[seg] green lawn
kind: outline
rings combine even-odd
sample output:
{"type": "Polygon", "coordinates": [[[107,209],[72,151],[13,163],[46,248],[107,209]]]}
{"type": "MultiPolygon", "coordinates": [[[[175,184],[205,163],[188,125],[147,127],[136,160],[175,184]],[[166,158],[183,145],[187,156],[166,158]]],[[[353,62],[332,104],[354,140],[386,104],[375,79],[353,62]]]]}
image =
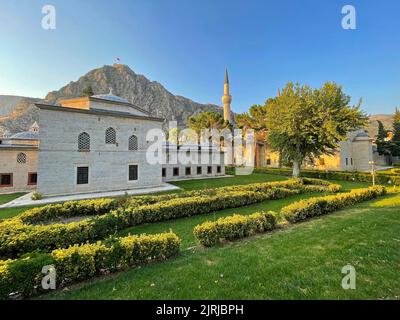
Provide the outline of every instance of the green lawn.
{"type": "MultiPolygon", "coordinates": [[[[12,217],[17,215],[28,209],[28,208],[24,207],[26,208],[8,208],[0,209],[0,220],[12,217]]],[[[14,194],[10,194],[0,195],[0,205],[3,204],[7,203],[27,193],[12,193],[14,194]]]]}
{"type": "MultiPolygon", "coordinates": [[[[300,199],[322,195],[319,192],[314,194],[296,195],[285,199],[268,201],[240,208],[225,210],[210,214],[138,226],[121,231],[119,235],[162,232],[172,230],[182,239],[182,251],[177,257],[165,262],[133,269],[106,277],[94,279],[61,291],[39,297],[43,299],[383,299],[387,298],[400,299],[400,279],[398,275],[400,264],[400,195],[389,195],[381,199],[364,203],[336,213],[295,225],[288,226],[276,231],[229,244],[208,249],[197,246],[193,234],[193,228],[200,223],[236,213],[241,214],[250,214],[260,210],[271,210],[278,211],[284,206],[300,199]],[[341,268],[348,264],[354,265],[357,273],[357,290],[345,290],[341,288],[341,268]]],[[[212,179],[181,181],[172,183],[186,191],[191,190],[287,179],[281,176],[261,174],[254,174],[250,176],[212,179]]],[[[29,208],[0,209],[0,219],[17,215],[29,208]]],[[[369,186],[365,183],[334,181],[341,184],[345,190],[369,186]]]]}
{"type": "Polygon", "coordinates": [[[7,203],[17,198],[22,196],[27,193],[14,193],[10,194],[4,194],[0,195],[0,205],[7,203]]]}
{"type": "Polygon", "coordinates": [[[289,178],[287,177],[278,175],[260,174],[251,174],[253,175],[238,176],[234,176],[226,178],[199,179],[181,181],[171,182],[175,185],[186,191],[201,189],[210,188],[214,188],[227,186],[234,185],[241,185],[253,183],[259,183],[263,182],[285,180],[289,178]]]}
{"type": "MultiPolygon", "coordinates": [[[[166,262],[138,268],[76,286],[68,291],[64,291],[41,297],[56,299],[387,299],[400,299],[400,277],[398,276],[400,264],[400,226],[399,207],[388,206],[387,201],[375,200],[326,216],[295,225],[270,233],[210,249],[196,248],[184,251],[176,258],[166,262]],[[356,290],[344,290],[341,286],[341,268],[348,264],[353,265],[357,273],[356,290]]],[[[386,197],[386,199],[397,199],[399,195],[386,197]]]]}
{"type": "MultiPolygon", "coordinates": [[[[262,203],[245,207],[220,211],[213,214],[138,226],[121,232],[121,236],[128,233],[152,233],[172,230],[182,238],[182,251],[177,257],[165,262],[137,268],[77,285],[65,290],[42,296],[41,299],[373,299],[400,299],[400,278],[398,274],[400,266],[400,195],[389,195],[384,198],[364,203],[330,215],[289,226],[279,230],[222,246],[222,245],[207,250],[196,245],[192,232],[195,225],[209,219],[214,219],[235,213],[249,214],[259,210],[278,210],[283,206],[302,198],[316,196],[321,194],[295,195],[287,199],[266,201],[262,203]],[[357,273],[357,290],[344,290],[341,286],[342,275],[341,270],[347,264],[354,265],[357,273]]],[[[242,179],[243,177],[207,180],[183,181],[174,183],[187,190],[235,184],[258,182],[278,179],[269,175],[256,174],[242,179]]],[[[339,182],[346,190],[368,186],[364,183],[339,182]]]]}

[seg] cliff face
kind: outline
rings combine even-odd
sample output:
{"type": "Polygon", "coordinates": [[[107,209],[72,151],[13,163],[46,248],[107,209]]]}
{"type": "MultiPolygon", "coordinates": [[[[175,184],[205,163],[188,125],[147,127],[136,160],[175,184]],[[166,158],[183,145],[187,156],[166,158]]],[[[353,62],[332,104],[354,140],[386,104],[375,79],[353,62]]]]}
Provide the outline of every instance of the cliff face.
{"type": "MultiPolygon", "coordinates": [[[[72,82],[58,90],[48,93],[44,100],[46,103],[53,103],[62,98],[70,98],[82,96],[83,90],[89,85],[93,88],[94,94],[101,94],[108,93],[112,89],[113,94],[127,99],[132,103],[146,110],[153,116],[164,118],[167,120],[176,120],[180,126],[185,126],[188,118],[192,115],[203,111],[214,110],[222,113],[222,108],[216,105],[210,104],[200,104],[184,97],[174,95],[157,82],[149,80],[142,75],[136,74],[127,65],[119,65],[106,66],[90,71],[76,81],[72,82]]],[[[12,133],[27,130],[33,122],[38,120],[38,110],[33,104],[42,100],[38,99],[21,97],[7,98],[10,96],[0,96],[0,134],[6,130],[12,133]]]]}
{"type": "Polygon", "coordinates": [[[50,92],[45,99],[50,102],[54,102],[61,98],[65,98],[76,97],[82,95],[82,91],[89,85],[91,85],[95,94],[101,94],[108,93],[112,89],[113,94],[127,99],[132,103],[146,110],[153,116],[164,118],[168,120],[176,120],[181,125],[185,125],[188,118],[192,115],[199,112],[210,110],[220,110],[222,113],[222,109],[216,105],[208,104],[201,104],[180,96],[175,96],[167,90],[159,83],[154,81],[152,82],[142,75],[137,74],[125,65],[114,65],[112,66],[106,66],[91,71],[82,77],[77,81],[71,83],[57,91],[50,92]]]}
{"type": "Polygon", "coordinates": [[[33,123],[38,120],[38,110],[34,104],[40,101],[40,99],[31,98],[25,97],[14,97],[16,98],[13,105],[8,107],[10,109],[5,108],[6,104],[4,101],[10,101],[6,97],[4,100],[4,96],[0,96],[0,108],[2,116],[0,116],[0,136],[7,132],[8,133],[14,133],[28,130],[33,123]]]}
{"type": "Polygon", "coordinates": [[[393,115],[379,114],[377,115],[371,115],[369,118],[369,123],[366,129],[367,129],[369,133],[372,138],[375,138],[378,132],[378,120],[382,122],[386,130],[392,129],[393,125],[393,115]]]}
{"type": "MultiPolygon", "coordinates": [[[[153,116],[164,118],[168,120],[176,120],[180,126],[185,126],[188,118],[192,115],[203,111],[214,110],[222,113],[222,108],[213,104],[200,104],[184,97],[174,95],[157,82],[148,80],[147,78],[132,71],[128,66],[118,64],[111,66],[104,66],[89,72],[76,81],[72,82],[58,90],[48,93],[44,100],[49,103],[53,103],[62,98],[70,98],[82,96],[83,90],[89,85],[91,85],[95,94],[101,94],[108,93],[112,89],[113,94],[127,99],[132,103],[146,110],[153,116]]],[[[33,104],[43,100],[32,98],[13,96],[0,96],[0,136],[6,131],[13,133],[28,130],[34,121],[38,121],[38,110],[33,104]]],[[[371,137],[376,137],[378,124],[376,120],[381,120],[387,129],[391,129],[393,116],[391,115],[371,115],[369,124],[366,129],[369,131],[371,137]]]]}

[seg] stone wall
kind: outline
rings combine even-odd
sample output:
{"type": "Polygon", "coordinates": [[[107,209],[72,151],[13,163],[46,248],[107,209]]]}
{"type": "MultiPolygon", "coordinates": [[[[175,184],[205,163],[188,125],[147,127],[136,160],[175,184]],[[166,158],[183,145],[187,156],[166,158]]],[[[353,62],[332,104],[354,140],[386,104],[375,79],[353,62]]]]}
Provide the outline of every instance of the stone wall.
{"type": "Polygon", "coordinates": [[[36,189],[36,185],[28,185],[28,177],[29,173],[37,173],[38,151],[36,150],[32,150],[32,148],[6,148],[0,147],[0,174],[7,174],[12,173],[13,177],[12,176],[13,184],[11,187],[0,187],[0,193],[6,193],[19,192],[30,191],[36,189]],[[19,153],[24,153],[26,156],[26,163],[18,163],[17,158],[19,153]]]}
{"type": "Polygon", "coordinates": [[[152,128],[161,128],[161,123],[156,121],[108,116],[101,116],[64,111],[41,110],[39,123],[40,129],[40,143],[38,174],[38,191],[45,195],[57,195],[106,191],[123,190],[161,185],[161,164],[148,164],[146,160],[146,150],[149,144],[146,140],[146,133],[152,128]],[[83,132],[90,134],[90,152],[78,152],[78,135],[83,132]],[[77,166],[89,166],[89,184],[77,185],[77,166]],[[117,136],[117,145],[105,145],[105,130],[110,127],[115,128],[117,136]],[[138,164],[138,181],[128,181],[128,165],[138,164]],[[128,142],[131,135],[138,136],[139,150],[135,151],[128,151],[128,142]]]}
{"type": "Polygon", "coordinates": [[[205,149],[197,150],[199,148],[187,150],[183,149],[177,150],[176,147],[163,151],[163,168],[165,175],[163,178],[164,181],[173,181],[175,180],[208,177],[225,176],[224,153],[215,149],[205,149]],[[174,168],[178,169],[178,174],[174,176],[174,168]],[[187,172],[187,168],[190,168],[190,172],[187,172]],[[201,170],[199,173],[198,169],[201,170]]]}

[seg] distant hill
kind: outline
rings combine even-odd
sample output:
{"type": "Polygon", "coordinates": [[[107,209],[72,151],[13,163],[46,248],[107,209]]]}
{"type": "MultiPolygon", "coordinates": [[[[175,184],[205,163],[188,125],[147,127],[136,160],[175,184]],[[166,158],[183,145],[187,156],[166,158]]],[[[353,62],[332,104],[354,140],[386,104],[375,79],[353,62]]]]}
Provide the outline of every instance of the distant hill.
{"type": "MultiPolygon", "coordinates": [[[[148,111],[151,115],[171,120],[176,120],[180,126],[185,126],[189,117],[200,112],[210,110],[214,110],[222,113],[222,108],[214,104],[201,104],[184,97],[175,95],[171,93],[158,82],[148,80],[145,76],[137,74],[126,65],[116,64],[111,66],[107,65],[93,70],[82,76],[77,81],[73,81],[60,89],[48,93],[44,100],[26,97],[0,95],[0,136],[5,131],[12,133],[28,130],[32,123],[38,120],[38,110],[33,104],[40,101],[50,103],[55,103],[62,98],[70,98],[82,96],[83,90],[89,85],[91,85],[95,94],[101,94],[108,93],[112,89],[113,94],[120,96],[127,99],[132,103],[148,111]]],[[[367,129],[372,137],[376,136],[378,124],[376,120],[381,120],[387,129],[391,128],[393,115],[371,115],[367,129]]]]}
{"type": "MultiPolygon", "coordinates": [[[[107,65],[89,72],[77,80],[70,83],[58,90],[49,92],[43,101],[50,103],[55,103],[62,98],[66,98],[81,97],[84,89],[89,85],[91,85],[95,94],[101,94],[108,93],[112,89],[113,94],[127,99],[132,103],[148,111],[151,115],[171,120],[176,120],[180,126],[185,126],[188,118],[192,115],[203,111],[214,110],[222,113],[222,108],[214,104],[201,104],[184,97],[173,95],[158,82],[149,80],[143,75],[137,74],[126,65],[117,64],[112,66],[107,65]]],[[[33,104],[41,99],[21,97],[0,96],[0,133],[7,130],[13,133],[28,129],[33,122],[38,120],[38,110],[33,104]]]]}
{"type": "Polygon", "coordinates": [[[143,75],[137,74],[126,65],[116,64],[112,66],[107,65],[91,71],[82,77],[76,82],[72,82],[59,90],[51,92],[46,96],[46,100],[54,103],[61,98],[70,98],[82,95],[82,91],[89,85],[91,85],[95,94],[101,94],[108,93],[112,89],[113,94],[127,99],[132,103],[148,111],[151,115],[171,120],[176,120],[181,125],[185,125],[188,118],[192,115],[202,111],[213,110],[222,112],[222,108],[213,104],[201,104],[184,97],[173,95],[158,82],[149,80],[143,75]]]}
{"type": "Polygon", "coordinates": [[[12,97],[11,100],[9,96],[0,96],[0,114],[3,116],[0,116],[0,136],[2,136],[5,132],[14,133],[28,130],[33,123],[38,120],[38,109],[33,105],[41,100],[36,98],[22,97],[12,97]]]}
{"type": "Polygon", "coordinates": [[[366,129],[367,129],[371,137],[374,139],[378,132],[378,120],[381,121],[386,129],[392,129],[393,119],[393,115],[382,114],[378,114],[376,115],[371,115],[369,119],[369,123],[366,129]]]}
{"type": "Polygon", "coordinates": [[[17,96],[4,95],[0,95],[0,118],[7,115],[8,114],[13,111],[13,110],[15,106],[23,97],[17,96]]]}

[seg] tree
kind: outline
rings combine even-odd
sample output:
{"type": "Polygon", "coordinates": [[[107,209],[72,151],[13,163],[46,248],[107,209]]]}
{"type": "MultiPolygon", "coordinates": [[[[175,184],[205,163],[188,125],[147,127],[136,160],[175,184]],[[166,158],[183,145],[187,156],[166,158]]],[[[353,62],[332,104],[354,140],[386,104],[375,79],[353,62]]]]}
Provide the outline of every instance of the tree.
{"type": "Polygon", "coordinates": [[[268,138],[272,148],[280,151],[284,161],[293,163],[293,176],[297,178],[300,174],[300,166],[305,160],[313,161],[324,154],[334,154],[340,141],[345,140],[348,133],[357,129],[366,124],[367,116],[360,110],[361,100],[357,106],[349,106],[350,97],[344,94],[342,87],[334,83],[327,82],[319,89],[312,89],[308,86],[302,86],[298,84],[288,83],[280,95],[274,99],[267,101],[266,106],[267,119],[266,124],[269,131],[268,138]]]}
{"type": "Polygon", "coordinates": [[[188,125],[190,129],[194,130],[196,133],[198,138],[198,142],[200,142],[201,134],[201,129],[214,129],[221,130],[225,128],[231,128],[231,124],[223,119],[223,117],[220,113],[212,111],[205,111],[207,112],[202,112],[190,117],[188,121],[188,125]]]}
{"type": "Polygon", "coordinates": [[[378,133],[376,137],[376,140],[377,150],[380,155],[384,154],[388,154],[388,148],[389,146],[387,141],[386,140],[388,132],[381,121],[377,120],[378,124],[378,133]]]}
{"type": "Polygon", "coordinates": [[[240,115],[234,116],[238,127],[242,129],[252,129],[257,132],[263,132],[263,133],[267,131],[266,122],[266,107],[262,105],[254,105],[250,107],[250,108],[248,113],[238,114],[240,115]]]}
{"type": "Polygon", "coordinates": [[[392,155],[395,156],[400,156],[400,110],[397,109],[399,108],[396,108],[393,121],[393,136],[391,142],[391,147],[392,155]]]}
{"type": "Polygon", "coordinates": [[[94,93],[91,85],[88,85],[88,87],[87,85],[83,91],[83,95],[89,97],[94,95],[94,93]]]}

